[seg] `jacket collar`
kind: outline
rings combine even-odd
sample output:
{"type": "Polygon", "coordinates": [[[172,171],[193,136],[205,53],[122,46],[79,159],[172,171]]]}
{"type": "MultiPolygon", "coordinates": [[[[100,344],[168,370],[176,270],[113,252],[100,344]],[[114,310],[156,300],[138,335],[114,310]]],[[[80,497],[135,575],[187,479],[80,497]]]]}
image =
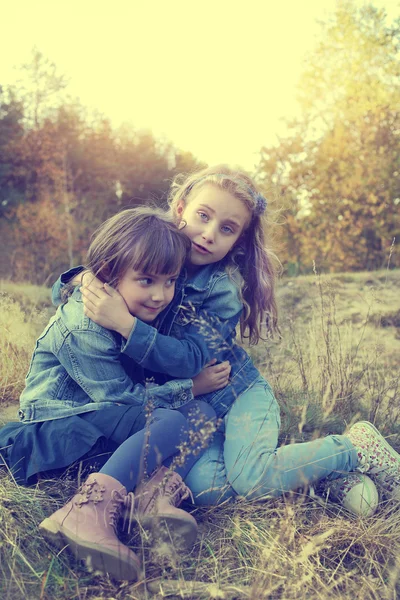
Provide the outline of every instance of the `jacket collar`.
{"type": "Polygon", "coordinates": [[[183,272],[186,278],[185,287],[189,287],[197,291],[206,291],[210,286],[211,282],[215,275],[220,275],[225,273],[225,271],[222,262],[216,262],[205,266],[196,271],[192,276],[188,277],[186,269],[185,268],[183,272]]]}

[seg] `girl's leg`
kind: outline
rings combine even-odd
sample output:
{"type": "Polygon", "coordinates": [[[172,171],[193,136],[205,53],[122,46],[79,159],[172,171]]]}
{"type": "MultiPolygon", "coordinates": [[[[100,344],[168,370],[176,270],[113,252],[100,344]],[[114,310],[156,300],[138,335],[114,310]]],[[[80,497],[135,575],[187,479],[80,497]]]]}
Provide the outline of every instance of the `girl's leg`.
{"type": "MultiPolygon", "coordinates": [[[[168,544],[172,541],[176,547],[191,548],[197,536],[197,524],[193,516],[178,508],[183,500],[191,496],[191,492],[183,482],[183,478],[197,460],[208,444],[214,431],[215,423],[215,411],[205,402],[192,401],[177,411],[166,411],[174,413],[185,421],[185,428],[181,427],[181,434],[178,439],[178,435],[169,427],[165,432],[169,440],[175,440],[174,454],[168,459],[163,461],[163,465],[146,481],[139,483],[135,490],[135,504],[126,516],[129,528],[131,517],[139,521],[142,527],[151,531],[154,539],[160,539],[168,544]]],[[[163,450],[163,455],[168,445],[163,450]]],[[[150,468],[148,464],[148,473],[150,468]]]]}
{"type": "Polygon", "coordinates": [[[197,461],[208,447],[209,447],[215,431],[216,414],[213,408],[207,402],[194,400],[176,409],[179,412],[186,418],[188,430],[187,438],[183,448],[182,455],[190,452],[191,458],[190,462],[187,460],[181,465],[183,456],[176,456],[168,459],[163,463],[167,466],[173,465],[174,470],[184,479],[197,461]]]}
{"type": "MultiPolygon", "coordinates": [[[[187,443],[188,439],[188,423],[186,417],[179,411],[159,408],[154,410],[150,423],[143,429],[133,435],[120,445],[103,467],[100,472],[108,475],[121,482],[128,491],[132,491],[144,475],[151,475],[163,463],[178,452],[178,447],[187,443]]],[[[184,474],[188,472],[198,457],[190,453],[185,458],[184,464],[180,468],[184,474]]]]}
{"type": "Polygon", "coordinates": [[[357,452],[348,437],[340,435],[332,435],[311,442],[292,444],[277,448],[278,435],[280,424],[279,408],[269,384],[261,378],[254,385],[237,399],[226,418],[226,436],[224,448],[224,458],[229,482],[238,494],[254,499],[266,496],[276,497],[285,492],[301,488],[325,478],[335,479],[345,472],[353,471],[357,464],[357,452]]]}
{"type": "MultiPolygon", "coordinates": [[[[197,535],[197,524],[193,516],[175,507],[189,494],[178,473],[172,473],[163,465],[147,482],[138,484],[144,472],[149,476],[166,459],[176,453],[178,445],[190,443],[188,423],[184,414],[175,410],[156,409],[148,426],[130,437],[117,449],[98,474],[93,473],[70,502],[42,522],[40,526],[42,533],[59,547],[64,547],[66,541],[77,557],[86,560],[93,568],[107,572],[120,579],[137,579],[140,575],[140,562],[137,556],[126,546],[120,542],[116,535],[117,521],[123,509],[128,509],[128,519],[134,515],[145,528],[153,529],[153,535],[167,543],[171,541],[183,547],[191,547],[197,535]],[[126,493],[136,488],[135,496],[126,493]]],[[[186,458],[182,467],[186,473],[198,458],[191,452],[186,458]]]]}
{"type": "Polygon", "coordinates": [[[194,465],[186,477],[185,482],[191,489],[194,499],[196,505],[217,505],[228,500],[236,497],[236,493],[228,482],[224,460],[224,443],[225,437],[223,432],[216,432],[210,445],[194,465]]]}

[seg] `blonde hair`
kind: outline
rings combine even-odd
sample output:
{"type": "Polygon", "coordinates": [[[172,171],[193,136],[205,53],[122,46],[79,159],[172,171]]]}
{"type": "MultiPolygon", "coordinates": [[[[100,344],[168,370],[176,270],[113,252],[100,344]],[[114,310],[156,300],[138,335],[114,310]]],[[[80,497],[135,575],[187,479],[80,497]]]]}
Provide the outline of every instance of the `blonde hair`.
{"type": "Polygon", "coordinates": [[[198,191],[203,185],[212,184],[226,191],[243,202],[251,214],[251,220],[242,233],[238,241],[226,257],[225,262],[227,271],[237,284],[237,273],[240,273],[239,289],[244,308],[240,321],[240,333],[242,341],[247,338],[250,344],[257,344],[260,339],[264,339],[262,329],[266,326],[266,333],[272,335],[279,331],[275,288],[278,260],[267,243],[268,220],[264,200],[251,177],[243,171],[223,165],[216,165],[185,176],[179,175],[173,181],[169,198],[169,204],[174,218],[179,220],[177,208],[180,203],[187,204],[193,192],[198,191]]]}

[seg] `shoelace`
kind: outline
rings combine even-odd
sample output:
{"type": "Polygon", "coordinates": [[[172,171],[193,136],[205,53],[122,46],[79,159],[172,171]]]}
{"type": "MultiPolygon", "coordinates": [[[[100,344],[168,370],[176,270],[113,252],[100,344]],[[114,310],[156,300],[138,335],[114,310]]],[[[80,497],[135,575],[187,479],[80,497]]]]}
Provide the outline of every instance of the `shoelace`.
{"type": "MultiPolygon", "coordinates": [[[[131,525],[134,521],[136,497],[134,492],[130,492],[124,496],[114,489],[112,495],[112,499],[115,503],[110,510],[110,515],[112,518],[112,524],[115,529],[118,516],[124,507],[129,510],[129,516],[125,515],[124,526],[128,519],[128,535],[131,530],[131,525]]],[[[194,498],[190,489],[185,485],[180,477],[176,473],[172,473],[166,480],[164,490],[164,494],[171,499],[175,506],[182,501],[190,498],[191,502],[194,503],[194,498]]],[[[157,495],[153,494],[146,509],[150,513],[156,502],[157,495]]],[[[160,486],[159,494],[163,487],[160,486]]]]}
{"type": "Polygon", "coordinates": [[[177,474],[173,474],[166,482],[165,490],[166,494],[171,496],[172,501],[176,504],[190,497],[192,503],[194,503],[194,498],[192,493],[190,489],[183,483],[182,479],[177,477],[177,474]]]}
{"type": "Polygon", "coordinates": [[[125,495],[121,494],[118,490],[113,490],[111,494],[112,505],[109,511],[110,521],[110,525],[116,530],[118,518],[123,508],[129,508],[130,512],[129,527],[129,534],[130,530],[131,517],[133,513],[134,507],[134,495],[131,491],[125,495]]]}

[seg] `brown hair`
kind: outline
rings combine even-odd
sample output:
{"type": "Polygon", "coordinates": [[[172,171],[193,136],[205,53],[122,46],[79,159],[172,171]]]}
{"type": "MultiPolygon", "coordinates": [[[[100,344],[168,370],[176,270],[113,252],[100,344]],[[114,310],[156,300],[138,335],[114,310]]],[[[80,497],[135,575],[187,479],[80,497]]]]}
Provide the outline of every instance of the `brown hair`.
{"type": "Polygon", "coordinates": [[[252,178],[242,170],[229,167],[225,164],[207,168],[186,176],[179,175],[173,182],[169,198],[169,203],[173,217],[178,220],[177,208],[179,203],[187,204],[193,194],[206,184],[212,184],[228,192],[243,202],[250,212],[251,220],[238,241],[225,259],[227,271],[237,284],[237,272],[242,277],[239,287],[244,308],[240,322],[241,339],[248,338],[251,345],[263,338],[262,329],[266,326],[268,334],[279,332],[278,323],[278,315],[275,292],[275,284],[279,261],[267,243],[267,232],[268,226],[267,211],[259,211],[261,194],[252,178]]]}
{"type": "Polygon", "coordinates": [[[190,247],[190,242],[185,234],[178,230],[171,217],[161,209],[151,208],[143,206],[125,210],[113,216],[106,221],[94,232],[87,256],[87,268],[105,283],[115,286],[130,268],[141,272],[155,275],[179,273],[183,265],[190,247]]]}

